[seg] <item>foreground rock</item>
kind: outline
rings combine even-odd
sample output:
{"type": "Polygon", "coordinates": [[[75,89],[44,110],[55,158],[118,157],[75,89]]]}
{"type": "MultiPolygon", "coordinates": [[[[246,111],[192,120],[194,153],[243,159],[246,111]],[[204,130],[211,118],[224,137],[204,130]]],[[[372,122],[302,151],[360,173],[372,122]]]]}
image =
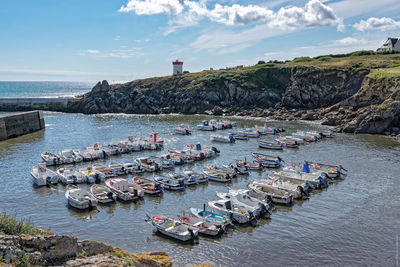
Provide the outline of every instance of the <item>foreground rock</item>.
{"type": "Polygon", "coordinates": [[[92,241],[80,241],[74,237],[49,233],[44,236],[20,235],[7,235],[0,232],[0,267],[2,264],[18,265],[51,265],[74,266],[152,266],[163,267],[171,266],[172,262],[167,253],[158,251],[145,253],[130,253],[100,242],[92,241]]]}
{"type": "Polygon", "coordinates": [[[377,79],[369,77],[369,70],[361,69],[357,71],[351,71],[331,69],[317,69],[309,67],[272,67],[264,66],[253,70],[221,71],[203,75],[197,74],[188,74],[177,77],[162,77],[145,79],[111,86],[105,81],[96,85],[92,91],[69,103],[67,112],[77,112],[89,114],[104,113],[156,114],[165,113],[254,116],[268,117],[274,119],[292,120],[296,119],[311,120],[321,120],[327,125],[337,126],[338,131],[361,133],[374,133],[381,134],[394,131],[400,127],[399,116],[399,77],[392,77],[377,79]]]}

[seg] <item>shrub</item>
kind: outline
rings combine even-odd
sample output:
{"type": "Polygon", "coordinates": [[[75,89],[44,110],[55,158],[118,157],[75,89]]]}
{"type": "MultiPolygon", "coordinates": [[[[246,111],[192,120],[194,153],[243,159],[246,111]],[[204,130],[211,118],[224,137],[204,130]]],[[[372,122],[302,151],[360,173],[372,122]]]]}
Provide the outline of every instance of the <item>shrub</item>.
{"type": "Polygon", "coordinates": [[[259,60],[257,64],[260,65],[260,64],[264,64],[267,63],[263,60],[259,60]]]}

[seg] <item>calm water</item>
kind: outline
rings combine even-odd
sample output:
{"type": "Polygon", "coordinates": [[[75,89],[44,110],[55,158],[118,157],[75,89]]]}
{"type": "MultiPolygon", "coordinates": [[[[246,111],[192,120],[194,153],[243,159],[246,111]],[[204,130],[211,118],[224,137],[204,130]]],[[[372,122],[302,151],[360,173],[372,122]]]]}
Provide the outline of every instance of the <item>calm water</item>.
{"type": "MultiPolygon", "coordinates": [[[[217,239],[201,237],[198,244],[183,246],[154,234],[152,226],[144,222],[145,214],[174,216],[192,207],[200,207],[208,201],[216,199],[215,191],[226,191],[228,186],[234,188],[245,188],[249,182],[266,176],[266,172],[236,178],[228,185],[211,182],[207,185],[190,188],[181,193],[167,192],[161,197],[148,197],[137,203],[99,206],[97,211],[79,213],[68,208],[64,195],[65,187],[61,185],[51,188],[33,188],[29,170],[40,161],[40,153],[44,151],[59,151],[65,148],[77,148],[97,142],[116,141],[131,135],[146,135],[153,130],[158,131],[165,142],[165,149],[180,149],[186,144],[199,142],[210,145],[209,132],[196,131],[190,136],[177,136],[173,134],[174,125],[184,122],[193,127],[202,120],[201,116],[148,116],[100,115],[92,116],[69,114],[45,113],[46,131],[0,143],[0,177],[1,211],[30,219],[35,225],[59,233],[74,235],[86,239],[100,240],[133,252],[163,250],[169,253],[177,266],[205,263],[228,266],[264,266],[291,265],[308,266],[312,265],[349,266],[396,266],[396,237],[400,232],[400,220],[399,175],[400,151],[397,141],[381,136],[339,134],[333,139],[328,139],[302,147],[298,150],[289,150],[282,152],[269,152],[280,156],[288,163],[301,161],[305,159],[338,164],[342,164],[350,172],[345,179],[320,192],[315,192],[310,199],[288,208],[277,208],[270,221],[262,220],[257,227],[236,227],[217,239]]],[[[220,144],[221,156],[213,160],[184,166],[176,171],[192,168],[198,170],[211,163],[233,162],[237,158],[250,157],[252,151],[257,151],[257,140],[239,141],[235,144],[220,144]]],[[[301,123],[272,122],[271,125],[286,128],[289,133],[299,129],[319,129],[318,125],[301,123]]],[[[114,161],[127,162],[136,157],[153,153],[142,152],[113,158],[114,161]]],[[[240,127],[254,126],[257,122],[249,120],[238,120],[240,127]]]]}
{"type": "Polygon", "coordinates": [[[94,85],[93,83],[79,82],[16,82],[0,81],[0,98],[3,97],[48,97],[69,96],[73,96],[80,95],[87,92],[91,90],[94,85]]]}

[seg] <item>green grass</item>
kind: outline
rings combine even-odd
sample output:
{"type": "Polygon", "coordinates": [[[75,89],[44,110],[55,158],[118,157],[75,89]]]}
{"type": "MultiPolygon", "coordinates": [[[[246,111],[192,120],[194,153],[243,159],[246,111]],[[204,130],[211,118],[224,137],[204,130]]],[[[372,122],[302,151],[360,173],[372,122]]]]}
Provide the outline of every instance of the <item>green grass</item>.
{"type": "MultiPolygon", "coordinates": [[[[391,69],[378,69],[380,70],[375,70],[371,72],[368,76],[369,77],[373,79],[393,78],[395,78],[400,77],[400,71],[391,71],[391,69]]],[[[396,68],[396,69],[400,69],[400,68],[396,68]]]]}
{"type": "Polygon", "coordinates": [[[14,217],[8,216],[4,214],[0,214],[0,232],[2,232],[9,235],[32,235],[36,236],[41,235],[48,235],[48,232],[39,229],[34,227],[24,220],[23,219],[19,220],[14,217]]]}

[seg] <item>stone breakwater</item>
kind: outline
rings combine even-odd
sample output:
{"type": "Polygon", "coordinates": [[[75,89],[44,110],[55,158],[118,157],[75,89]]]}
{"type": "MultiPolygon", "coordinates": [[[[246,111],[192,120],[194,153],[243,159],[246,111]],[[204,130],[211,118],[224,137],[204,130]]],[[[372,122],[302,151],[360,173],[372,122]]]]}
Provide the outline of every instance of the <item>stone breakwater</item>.
{"type": "Polygon", "coordinates": [[[35,132],[41,130],[45,128],[45,124],[42,112],[38,111],[33,111],[31,112],[26,112],[9,115],[0,117],[0,141],[5,140],[16,137],[35,132]]]}
{"type": "Polygon", "coordinates": [[[189,74],[177,77],[166,77],[143,79],[122,84],[110,85],[105,81],[96,84],[92,91],[68,103],[67,111],[90,114],[99,113],[160,114],[176,113],[191,114],[258,116],[281,120],[321,120],[326,125],[336,126],[336,130],[350,133],[399,134],[400,122],[400,77],[391,77],[379,79],[369,78],[369,70],[360,70],[356,72],[352,72],[337,70],[305,70],[301,68],[283,68],[261,68],[245,75],[213,75],[200,78],[189,74]]]}
{"type": "Polygon", "coordinates": [[[59,235],[48,232],[44,236],[22,235],[7,235],[0,232],[0,266],[6,265],[17,266],[29,264],[34,266],[45,265],[80,266],[143,266],[168,267],[173,264],[167,253],[159,251],[143,253],[131,253],[97,241],[81,241],[74,237],[63,235],[59,235]]]}

